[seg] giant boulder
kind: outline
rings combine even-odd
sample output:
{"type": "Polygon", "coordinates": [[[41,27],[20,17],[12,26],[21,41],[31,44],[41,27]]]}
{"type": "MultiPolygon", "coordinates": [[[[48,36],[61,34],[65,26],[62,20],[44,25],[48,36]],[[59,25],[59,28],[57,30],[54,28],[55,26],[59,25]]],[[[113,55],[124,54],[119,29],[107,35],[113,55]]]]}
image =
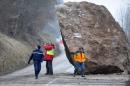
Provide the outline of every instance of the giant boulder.
{"type": "Polygon", "coordinates": [[[118,73],[122,73],[122,72],[127,74],[129,72],[130,64],[130,59],[129,61],[130,54],[129,56],[130,51],[129,44],[124,33],[122,29],[119,25],[114,19],[110,13],[104,6],[96,5],[91,3],[85,2],[69,2],[59,6],[57,8],[57,14],[59,19],[59,23],[61,28],[62,35],[64,40],[65,48],[67,56],[71,63],[73,64],[72,58],[71,56],[71,52],[73,52],[77,51],[79,47],[83,47],[85,50],[85,52],[90,59],[88,63],[87,64],[87,73],[102,74],[118,73]]]}

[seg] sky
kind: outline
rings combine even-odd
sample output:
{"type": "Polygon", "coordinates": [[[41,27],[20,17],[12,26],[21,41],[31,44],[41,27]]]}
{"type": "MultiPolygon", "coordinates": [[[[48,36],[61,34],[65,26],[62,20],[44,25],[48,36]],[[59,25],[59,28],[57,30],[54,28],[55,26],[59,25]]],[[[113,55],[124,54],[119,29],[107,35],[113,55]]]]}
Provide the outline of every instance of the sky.
{"type": "Polygon", "coordinates": [[[125,15],[125,12],[127,5],[126,5],[128,0],[64,0],[64,2],[69,2],[69,1],[73,2],[77,2],[86,1],[94,3],[100,5],[104,5],[111,13],[117,22],[118,21],[120,24],[120,19],[121,15],[119,15],[120,12],[123,8],[123,12],[125,15]]]}

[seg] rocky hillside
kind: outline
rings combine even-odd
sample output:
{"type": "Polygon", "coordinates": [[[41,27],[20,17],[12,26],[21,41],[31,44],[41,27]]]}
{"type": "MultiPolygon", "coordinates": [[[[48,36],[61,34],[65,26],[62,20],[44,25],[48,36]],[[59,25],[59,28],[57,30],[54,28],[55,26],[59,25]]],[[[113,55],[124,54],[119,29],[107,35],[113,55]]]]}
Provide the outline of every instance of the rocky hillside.
{"type": "Polygon", "coordinates": [[[73,64],[71,57],[71,53],[77,51],[79,47],[83,47],[85,50],[85,52],[90,59],[88,63],[87,64],[87,69],[89,70],[85,71],[89,73],[100,74],[119,73],[126,73],[130,72],[130,47],[127,40],[125,35],[122,29],[119,25],[114,19],[108,10],[103,6],[101,6],[86,2],[69,2],[59,6],[57,8],[57,14],[59,19],[59,23],[61,27],[61,31],[64,39],[64,43],[66,47],[66,52],[68,57],[73,64]]]}
{"type": "MultiPolygon", "coordinates": [[[[55,32],[57,31],[57,28],[53,28],[54,26],[52,27],[53,24],[52,24],[55,20],[54,15],[57,15],[53,13],[55,13],[54,6],[56,0],[15,0],[0,0],[0,75],[4,73],[8,73],[21,68],[25,67],[27,64],[27,59],[28,59],[33,48],[36,47],[37,44],[42,44],[44,39],[47,39],[46,34],[43,34],[44,30],[51,31],[54,29],[55,32]],[[50,23],[51,21],[51,25],[50,23]]],[[[53,34],[57,34],[57,33],[51,33],[53,34]]],[[[49,39],[49,34],[48,37],[49,39]]]]}

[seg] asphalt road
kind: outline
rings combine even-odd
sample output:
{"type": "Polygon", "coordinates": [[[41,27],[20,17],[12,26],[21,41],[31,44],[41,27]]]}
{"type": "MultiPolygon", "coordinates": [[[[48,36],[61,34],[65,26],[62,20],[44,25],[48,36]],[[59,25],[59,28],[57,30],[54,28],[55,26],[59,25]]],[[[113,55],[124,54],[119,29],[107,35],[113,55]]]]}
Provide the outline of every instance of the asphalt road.
{"type": "Polygon", "coordinates": [[[0,86],[130,86],[130,76],[126,75],[94,75],[87,75],[84,77],[79,76],[73,77],[73,67],[68,61],[64,53],[61,54],[61,55],[55,58],[53,62],[54,74],[53,76],[45,75],[45,70],[46,72],[45,66],[45,62],[42,63],[42,68],[41,72],[39,76],[39,79],[35,79],[34,75],[33,66],[33,65],[30,66],[23,69],[7,75],[3,76],[0,77],[0,86]]]}

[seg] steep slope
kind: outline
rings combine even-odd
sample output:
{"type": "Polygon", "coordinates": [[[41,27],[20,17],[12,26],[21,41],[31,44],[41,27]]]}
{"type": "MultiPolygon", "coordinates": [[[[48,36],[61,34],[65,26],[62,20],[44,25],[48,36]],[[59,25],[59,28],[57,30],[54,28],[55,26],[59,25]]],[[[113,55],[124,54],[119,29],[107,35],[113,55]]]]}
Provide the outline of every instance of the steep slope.
{"type": "Polygon", "coordinates": [[[24,41],[28,41],[29,43],[36,42],[41,39],[39,39],[39,34],[43,32],[44,29],[48,29],[48,31],[51,31],[52,27],[48,26],[50,25],[47,26],[51,28],[44,28],[49,21],[54,20],[54,16],[53,18],[54,12],[54,2],[56,1],[50,1],[52,0],[47,1],[39,0],[35,1],[37,0],[6,0],[7,1],[1,0],[0,3],[0,13],[1,11],[0,20],[0,32],[16,39],[24,41]]]}
{"type": "Polygon", "coordinates": [[[31,50],[32,52],[31,48],[32,50],[31,46],[28,45],[23,43],[24,42],[18,41],[5,35],[0,33],[0,60],[1,58],[0,63],[0,75],[3,74],[5,74],[15,70],[18,69],[25,67],[27,64],[27,60],[30,55],[31,50]]]}
{"type": "Polygon", "coordinates": [[[114,19],[108,10],[103,6],[101,6],[86,2],[69,2],[62,5],[61,4],[58,8],[57,6],[57,14],[59,19],[59,23],[61,27],[61,31],[66,45],[66,50],[68,57],[70,60],[71,63],[72,61],[70,52],[75,52],[79,47],[83,47],[85,49],[85,53],[90,57],[90,60],[88,64],[87,65],[88,73],[99,73],[103,74],[116,73],[122,73],[120,72],[128,73],[130,70],[130,49],[129,44],[124,33],[122,29],[119,25],[114,19]]]}

